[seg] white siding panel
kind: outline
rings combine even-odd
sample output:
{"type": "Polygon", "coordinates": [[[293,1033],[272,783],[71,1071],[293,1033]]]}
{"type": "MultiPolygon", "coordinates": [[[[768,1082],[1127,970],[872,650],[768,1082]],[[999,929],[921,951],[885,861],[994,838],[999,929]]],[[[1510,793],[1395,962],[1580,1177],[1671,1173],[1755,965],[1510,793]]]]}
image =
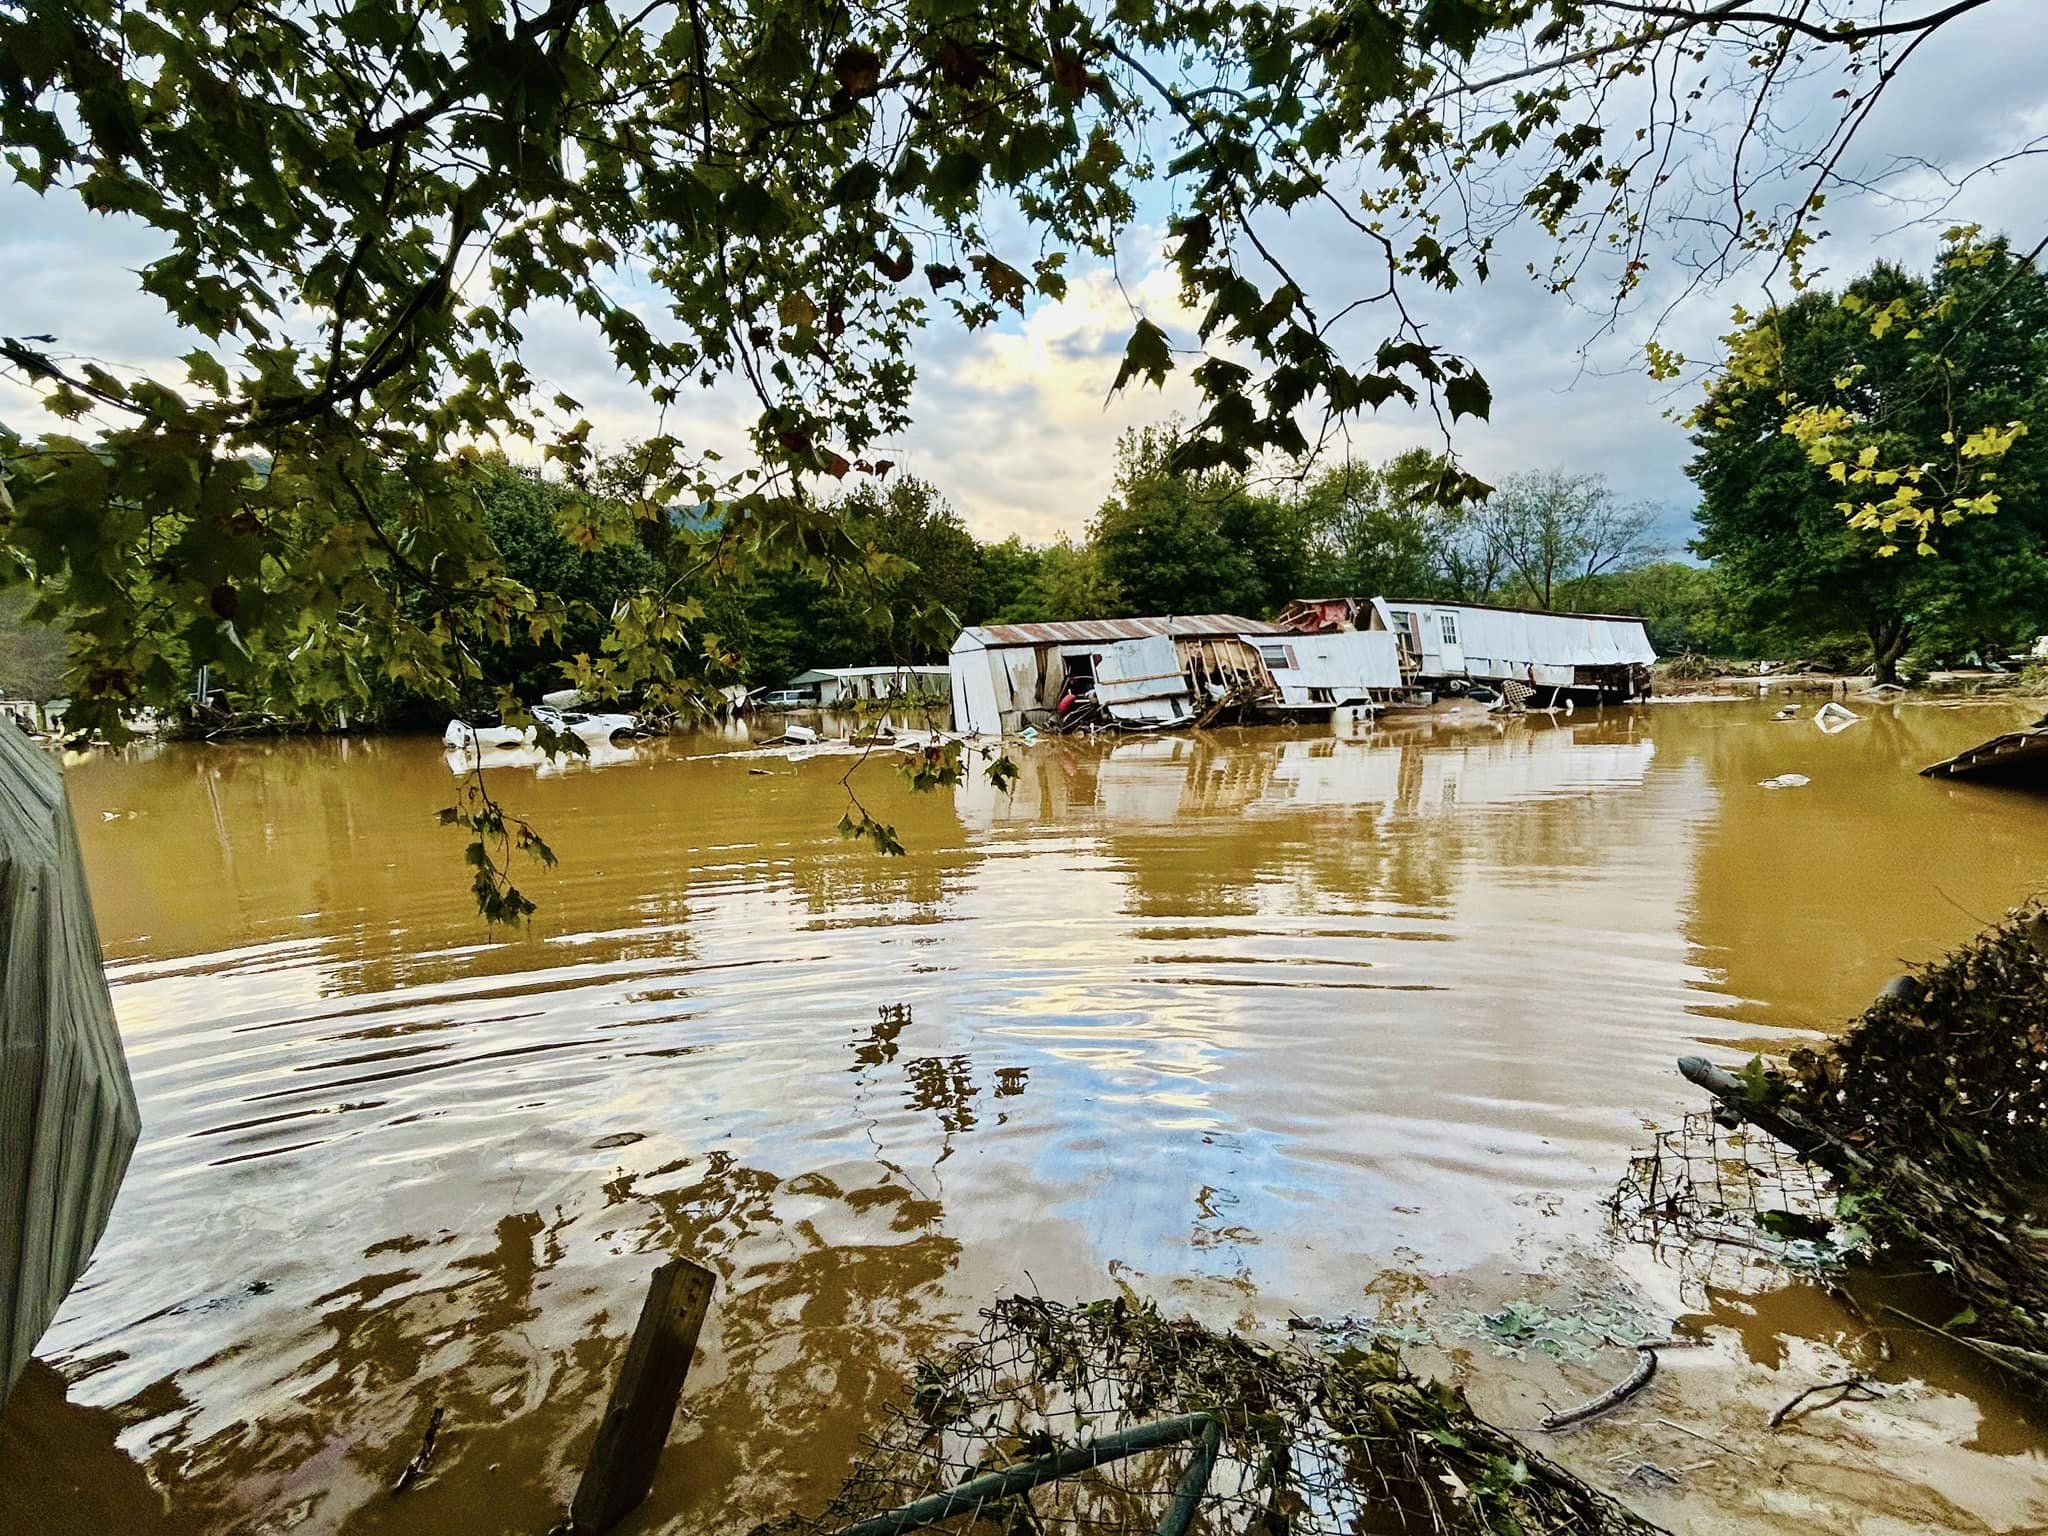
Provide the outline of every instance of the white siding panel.
{"type": "Polygon", "coordinates": [[[1382,629],[1287,637],[1283,643],[1271,637],[1246,636],[1265,657],[1285,707],[1296,708],[1367,700],[1374,690],[1399,690],[1402,686],[1397,637],[1382,629]],[[1312,699],[1311,689],[1329,690],[1329,698],[1312,699]]]}
{"type": "Polygon", "coordinates": [[[1107,644],[1095,652],[1096,695],[1116,719],[1142,723],[1157,723],[1182,719],[1190,712],[1186,685],[1175,641],[1162,635],[1107,644]]]}

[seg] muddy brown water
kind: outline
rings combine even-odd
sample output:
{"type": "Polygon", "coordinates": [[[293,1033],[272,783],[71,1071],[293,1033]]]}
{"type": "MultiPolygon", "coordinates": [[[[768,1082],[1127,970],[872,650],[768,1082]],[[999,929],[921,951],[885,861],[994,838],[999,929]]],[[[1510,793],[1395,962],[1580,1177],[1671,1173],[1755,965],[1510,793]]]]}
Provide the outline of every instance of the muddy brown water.
{"type": "Polygon", "coordinates": [[[1838,1027],[1888,978],[2048,883],[2048,796],[1922,780],[1912,770],[2023,718],[2022,706],[1889,706],[1834,738],[1747,700],[1489,723],[1470,707],[1365,733],[1255,731],[1019,749],[1020,783],[913,796],[877,761],[855,782],[910,850],[892,861],[836,839],[845,758],[736,758],[733,732],[646,744],[600,766],[498,771],[501,798],[540,823],[561,856],[529,935],[484,933],[464,888],[459,836],[433,825],[454,781],[436,742],[396,739],[159,747],[78,762],[68,774],[146,1128],[109,1233],[0,1424],[0,1532],[545,1531],[564,1506],[650,1269],[669,1253],[693,1254],[722,1276],[713,1322],[653,1498],[624,1530],[730,1531],[825,1499],[912,1356],[947,1340],[1001,1292],[1144,1295],[1215,1322],[1276,1331],[1291,1313],[1382,1315],[1408,1332],[1417,1364],[1463,1380],[1482,1412],[1518,1428],[1627,1374],[1629,1354],[1503,1356],[1470,1317],[1516,1299],[1562,1316],[1592,1301],[1704,1331],[1636,1404],[1572,1436],[1529,1438],[1678,1531],[2016,1529],[2048,1527],[2048,1430],[1966,1356],[1909,1332],[1875,1365],[1861,1324],[1821,1287],[1752,1268],[1703,1288],[1608,1232],[1600,1203],[1647,1132],[1697,1102],[1670,1064],[1701,1046],[1727,1060],[1838,1027]],[[1864,1368],[1889,1395],[1765,1427],[1795,1390],[1864,1368]],[[432,1476],[402,1497],[387,1491],[436,1404],[447,1412],[432,1476]]]}

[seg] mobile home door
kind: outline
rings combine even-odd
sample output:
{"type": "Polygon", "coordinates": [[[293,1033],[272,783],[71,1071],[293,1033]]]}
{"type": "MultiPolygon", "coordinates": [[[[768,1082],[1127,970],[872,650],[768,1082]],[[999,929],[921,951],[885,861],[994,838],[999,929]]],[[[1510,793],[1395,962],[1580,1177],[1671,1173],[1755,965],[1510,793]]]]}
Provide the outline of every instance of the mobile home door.
{"type": "Polygon", "coordinates": [[[1442,671],[1445,676],[1458,676],[1466,671],[1457,614],[1447,610],[1437,610],[1429,616],[1429,621],[1434,622],[1440,632],[1430,638],[1439,641],[1442,671]]]}

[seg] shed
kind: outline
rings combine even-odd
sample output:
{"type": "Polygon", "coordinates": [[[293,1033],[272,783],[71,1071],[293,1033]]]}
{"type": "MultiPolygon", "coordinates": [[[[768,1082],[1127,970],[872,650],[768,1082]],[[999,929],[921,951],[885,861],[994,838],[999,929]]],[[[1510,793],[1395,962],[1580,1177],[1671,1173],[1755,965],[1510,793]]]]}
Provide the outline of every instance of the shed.
{"type": "Polygon", "coordinates": [[[73,825],[56,761],[13,727],[0,728],[0,1403],[4,1400],[102,1234],[139,1133],[139,1114],[102,967],[101,951],[73,825]]]}
{"type": "Polygon", "coordinates": [[[1401,641],[1403,666],[1413,680],[1429,687],[1446,683],[1515,681],[1555,691],[1595,692],[1605,699],[1619,700],[1647,694],[1656,653],[1638,616],[1556,612],[1477,604],[1375,598],[1370,602],[1370,627],[1391,632],[1401,641]]]}

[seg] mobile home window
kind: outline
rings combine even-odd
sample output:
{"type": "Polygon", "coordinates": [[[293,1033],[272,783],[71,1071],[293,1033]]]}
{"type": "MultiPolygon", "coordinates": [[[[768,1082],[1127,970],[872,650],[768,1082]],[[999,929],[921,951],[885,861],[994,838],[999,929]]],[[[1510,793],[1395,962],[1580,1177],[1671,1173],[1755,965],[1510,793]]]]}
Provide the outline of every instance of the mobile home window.
{"type": "Polygon", "coordinates": [[[1440,628],[1442,641],[1445,645],[1454,646],[1458,644],[1458,635],[1455,617],[1448,613],[1439,615],[1440,628]]]}
{"type": "Polygon", "coordinates": [[[1294,669],[1295,665],[1292,647],[1281,643],[1260,643],[1257,648],[1262,659],[1268,666],[1289,670],[1294,669]]]}

